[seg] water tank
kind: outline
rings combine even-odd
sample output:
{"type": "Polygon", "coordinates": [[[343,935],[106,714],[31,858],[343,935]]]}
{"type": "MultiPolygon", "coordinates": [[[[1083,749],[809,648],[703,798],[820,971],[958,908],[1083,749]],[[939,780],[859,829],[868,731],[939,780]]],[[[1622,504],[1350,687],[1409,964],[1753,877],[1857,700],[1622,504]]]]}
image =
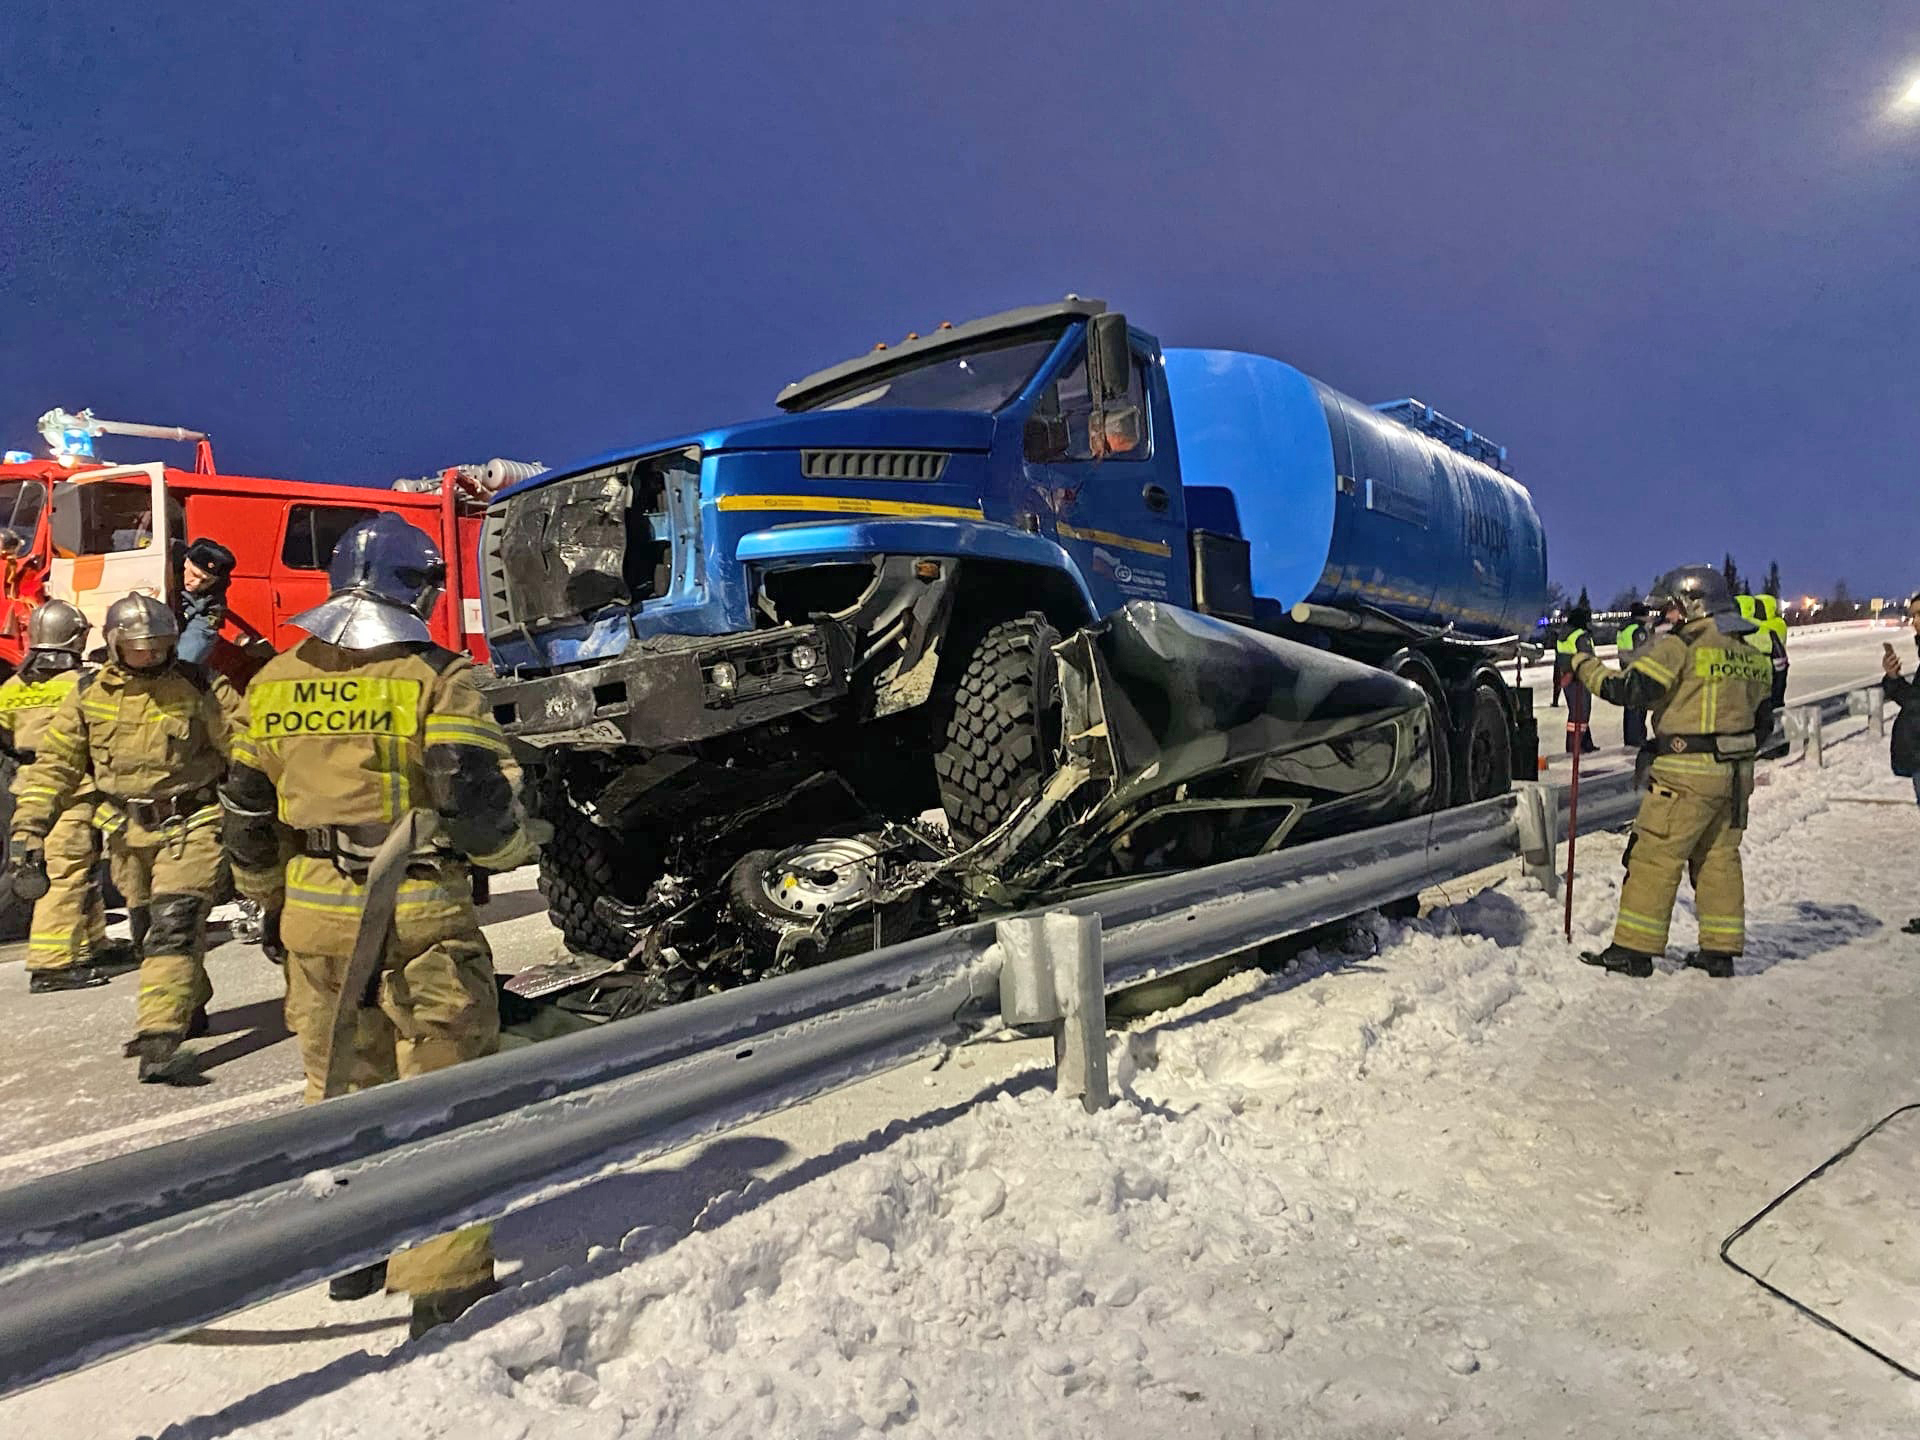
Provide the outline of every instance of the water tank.
{"type": "Polygon", "coordinates": [[[1300,601],[1346,608],[1368,605],[1420,624],[1452,624],[1475,635],[1529,634],[1546,601],[1545,533],[1526,489],[1498,470],[1353,400],[1276,359],[1238,352],[1175,348],[1163,352],[1190,526],[1243,536],[1249,543],[1253,584],[1261,616],[1279,615],[1300,601]]]}

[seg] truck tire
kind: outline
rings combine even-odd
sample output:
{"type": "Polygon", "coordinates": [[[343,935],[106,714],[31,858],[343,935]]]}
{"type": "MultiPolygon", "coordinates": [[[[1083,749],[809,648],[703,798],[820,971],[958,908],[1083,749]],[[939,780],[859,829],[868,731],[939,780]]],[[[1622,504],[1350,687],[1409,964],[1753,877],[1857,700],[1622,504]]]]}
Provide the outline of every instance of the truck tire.
{"type": "Polygon", "coordinates": [[[955,839],[963,845],[979,840],[1005,821],[1021,803],[1039,790],[1051,770],[1059,736],[1059,687],[1053,647],[1060,637],[1043,615],[1032,613],[989,627],[968,651],[954,691],[941,717],[934,766],[941,803],[955,839]]]}
{"type": "Polygon", "coordinates": [[[538,887],[547,902],[549,916],[571,950],[611,960],[626,960],[632,940],[596,914],[594,900],[605,893],[624,899],[627,887],[618,880],[634,868],[619,862],[614,837],[563,801],[542,808],[542,817],[554,824],[553,838],[541,849],[538,887]]]}
{"type": "Polygon", "coordinates": [[[1512,736],[1506,706],[1492,688],[1481,684],[1474,690],[1472,710],[1464,748],[1464,801],[1476,801],[1508,793],[1511,788],[1513,773],[1512,736]]]}

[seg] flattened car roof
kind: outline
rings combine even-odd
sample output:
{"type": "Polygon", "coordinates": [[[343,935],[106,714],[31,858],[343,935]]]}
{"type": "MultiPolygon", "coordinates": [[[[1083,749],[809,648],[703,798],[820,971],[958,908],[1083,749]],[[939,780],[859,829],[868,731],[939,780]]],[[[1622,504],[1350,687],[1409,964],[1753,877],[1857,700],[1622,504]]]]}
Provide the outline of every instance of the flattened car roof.
{"type": "Polygon", "coordinates": [[[1009,310],[941,330],[819,370],[783,388],[775,399],[782,410],[796,410],[863,374],[877,374],[942,351],[967,346],[1001,333],[1016,332],[1054,321],[1082,319],[1106,312],[1105,301],[1070,295],[1058,302],[1009,310]]]}

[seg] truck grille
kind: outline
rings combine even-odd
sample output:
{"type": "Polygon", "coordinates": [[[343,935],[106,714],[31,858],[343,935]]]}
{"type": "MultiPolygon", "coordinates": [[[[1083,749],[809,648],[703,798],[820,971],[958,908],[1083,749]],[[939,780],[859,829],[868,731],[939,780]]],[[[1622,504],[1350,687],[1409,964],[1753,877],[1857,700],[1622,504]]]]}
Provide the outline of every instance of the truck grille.
{"type": "Polygon", "coordinates": [[[802,474],[807,479],[845,479],[938,481],[944,472],[950,456],[941,452],[865,449],[816,449],[801,451],[802,474]]]}

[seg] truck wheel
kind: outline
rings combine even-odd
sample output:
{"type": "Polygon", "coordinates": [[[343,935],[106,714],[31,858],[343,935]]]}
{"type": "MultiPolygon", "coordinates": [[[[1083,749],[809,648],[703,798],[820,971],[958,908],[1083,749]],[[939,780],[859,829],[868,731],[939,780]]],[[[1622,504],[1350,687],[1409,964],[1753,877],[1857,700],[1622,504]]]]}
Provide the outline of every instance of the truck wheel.
{"type": "Polygon", "coordinates": [[[562,800],[542,808],[542,816],[554,825],[553,839],[541,849],[539,889],[547,901],[550,919],[561,932],[569,949],[611,960],[626,960],[632,940],[595,914],[594,900],[605,893],[626,900],[632,893],[635,879],[639,879],[642,894],[654,871],[651,862],[636,867],[629,857],[618,856],[615,838],[562,800]]]}
{"type": "Polygon", "coordinates": [[[1470,727],[1467,737],[1465,760],[1466,800],[1475,801],[1507,793],[1511,787],[1513,771],[1511,734],[1506,707],[1491,688],[1483,685],[1476,688],[1470,727]]]}
{"type": "Polygon", "coordinates": [[[935,772],[942,806],[954,835],[961,844],[971,843],[990,833],[1041,787],[1052,768],[1060,727],[1057,668],[1052,649],[1060,637],[1043,615],[1033,613],[989,627],[971,648],[936,737],[935,772]]]}
{"type": "MultiPolygon", "coordinates": [[[[28,935],[33,907],[31,902],[16,899],[13,895],[11,869],[0,873],[0,940],[10,941],[24,939],[28,935]]],[[[14,803],[12,788],[19,764],[10,757],[0,757],[0,844],[4,844],[10,832],[14,803]]]]}

